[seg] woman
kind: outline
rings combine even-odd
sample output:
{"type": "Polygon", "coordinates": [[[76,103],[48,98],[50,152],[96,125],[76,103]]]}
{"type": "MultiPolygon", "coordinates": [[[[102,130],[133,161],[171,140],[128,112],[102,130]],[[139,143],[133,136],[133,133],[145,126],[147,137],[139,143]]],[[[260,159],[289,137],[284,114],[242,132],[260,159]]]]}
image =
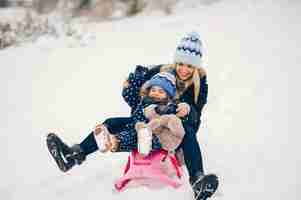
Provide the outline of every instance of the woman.
{"type": "MultiPolygon", "coordinates": [[[[174,57],[174,64],[168,65],[161,65],[155,66],[150,69],[146,69],[142,67],[136,69],[134,76],[137,76],[136,82],[130,81],[126,81],[123,93],[129,93],[128,90],[137,91],[137,90],[131,88],[139,87],[144,80],[147,80],[159,72],[170,71],[174,72],[176,76],[176,82],[177,94],[176,98],[178,105],[177,116],[181,117],[183,126],[185,130],[185,136],[179,148],[183,150],[185,163],[188,170],[191,184],[195,193],[196,199],[203,199],[209,197],[214,193],[218,186],[218,180],[216,176],[212,174],[208,175],[204,175],[204,172],[200,147],[197,138],[196,134],[199,128],[201,121],[200,121],[202,110],[207,101],[208,90],[207,77],[205,70],[201,66],[201,59],[202,57],[200,37],[197,33],[193,32],[186,35],[180,42],[176,50],[174,57]]],[[[138,101],[137,100],[123,95],[128,104],[134,109],[138,101]]],[[[131,80],[131,74],[128,80],[131,80]]]]}

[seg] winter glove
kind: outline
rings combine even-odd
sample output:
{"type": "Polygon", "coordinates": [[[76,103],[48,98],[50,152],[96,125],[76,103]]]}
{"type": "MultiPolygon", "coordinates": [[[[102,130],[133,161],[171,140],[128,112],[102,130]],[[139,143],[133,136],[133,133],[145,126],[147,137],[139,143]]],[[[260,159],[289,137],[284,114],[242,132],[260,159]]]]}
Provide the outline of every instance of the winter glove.
{"type": "Polygon", "coordinates": [[[179,117],[184,117],[188,115],[190,111],[190,105],[186,103],[182,102],[184,103],[179,103],[176,111],[177,113],[175,114],[179,117]]]}
{"type": "Polygon", "coordinates": [[[139,88],[146,80],[146,77],[145,76],[147,72],[147,68],[137,65],[135,70],[134,73],[130,73],[127,80],[129,84],[134,84],[136,83],[139,88]]]}
{"type": "Polygon", "coordinates": [[[145,78],[145,76],[148,70],[147,68],[139,65],[135,67],[137,68],[135,70],[134,74],[135,72],[135,76],[137,79],[144,80],[145,78]]]}

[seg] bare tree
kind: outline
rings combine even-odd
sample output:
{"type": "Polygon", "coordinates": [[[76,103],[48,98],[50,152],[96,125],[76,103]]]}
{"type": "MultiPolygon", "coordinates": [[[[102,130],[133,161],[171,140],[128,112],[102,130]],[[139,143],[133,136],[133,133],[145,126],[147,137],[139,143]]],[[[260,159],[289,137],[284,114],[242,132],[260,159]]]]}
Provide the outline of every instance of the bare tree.
{"type": "Polygon", "coordinates": [[[33,6],[37,11],[39,13],[43,14],[48,13],[54,10],[55,9],[57,5],[59,0],[33,0],[33,6]]]}
{"type": "Polygon", "coordinates": [[[165,12],[165,13],[169,14],[172,12],[172,8],[178,0],[117,0],[113,1],[115,4],[120,3],[124,4],[126,8],[126,15],[135,15],[142,12],[147,12],[156,10],[160,10],[165,12]]]}
{"type": "Polygon", "coordinates": [[[7,7],[8,5],[8,1],[6,0],[0,0],[0,7],[7,7]]]}

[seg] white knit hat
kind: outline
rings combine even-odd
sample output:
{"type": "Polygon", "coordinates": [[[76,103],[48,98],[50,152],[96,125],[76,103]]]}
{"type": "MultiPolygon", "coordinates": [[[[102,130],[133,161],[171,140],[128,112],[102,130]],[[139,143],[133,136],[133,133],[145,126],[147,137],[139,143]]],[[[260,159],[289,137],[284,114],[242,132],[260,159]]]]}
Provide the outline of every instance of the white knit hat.
{"type": "Polygon", "coordinates": [[[181,63],[188,64],[192,65],[196,67],[200,67],[201,63],[202,53],[202,42],[201,42],[199,34],[195,32],[190,32],[183,38],[181,40],[178,46],[177,47],[174,57],[174,62],[177,63],[181,63]]]}

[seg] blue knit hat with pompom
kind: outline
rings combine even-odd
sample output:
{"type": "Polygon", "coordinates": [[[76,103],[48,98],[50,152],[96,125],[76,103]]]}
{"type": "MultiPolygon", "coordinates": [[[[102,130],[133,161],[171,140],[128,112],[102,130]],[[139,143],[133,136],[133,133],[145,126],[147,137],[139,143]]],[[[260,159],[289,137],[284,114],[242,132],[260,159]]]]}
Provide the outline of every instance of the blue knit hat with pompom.
{"type": "Polygon", "coordinates": [[[169,97],[174,98],[176,94],[176,83],[175,76],[172,74],[168,72],[160,72],[152,77],[150,80],[145,83],[144,88],[147,89],[148,89],[153,86],[158,86],[162,88],[169,96],[169,97]]]}

